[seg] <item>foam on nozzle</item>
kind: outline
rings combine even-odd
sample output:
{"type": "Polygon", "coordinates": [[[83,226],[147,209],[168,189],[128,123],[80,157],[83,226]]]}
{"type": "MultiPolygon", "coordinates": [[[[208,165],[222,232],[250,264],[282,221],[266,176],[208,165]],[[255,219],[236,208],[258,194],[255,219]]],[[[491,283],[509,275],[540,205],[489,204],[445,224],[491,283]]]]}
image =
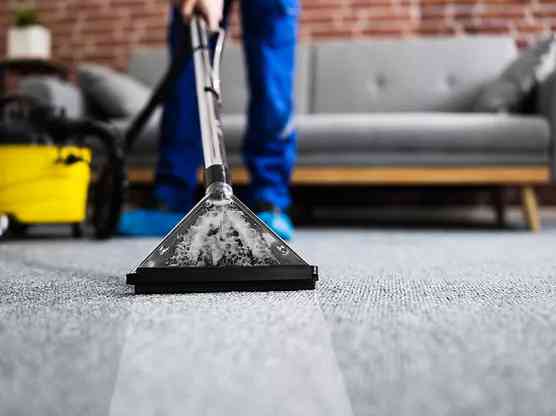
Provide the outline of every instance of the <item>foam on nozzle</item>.
{"type": "Polygon", "coordinates": [[[225,204],[215,204],[207,199],[205,208],[192,225],[186,232],[177,236],[177,243],[173,255],[169,258],[168,266],[185,267],[197,267],[256,266],[278,264],[278,261],[270,249],[268,242],[264,235],[254,224],[250,223],[243,212],[237,207],[233,201],[229,201],[225,204]]]}

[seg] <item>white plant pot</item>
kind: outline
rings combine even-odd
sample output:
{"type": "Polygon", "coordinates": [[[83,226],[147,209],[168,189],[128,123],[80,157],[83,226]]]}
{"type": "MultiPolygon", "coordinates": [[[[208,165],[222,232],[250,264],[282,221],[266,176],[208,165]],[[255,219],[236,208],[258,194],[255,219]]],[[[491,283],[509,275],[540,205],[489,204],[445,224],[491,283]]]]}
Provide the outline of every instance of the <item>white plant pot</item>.
{"type": "Polygon", "coordinates": [[[8,58],[32,58],[49,59],[51,55],[51,35],[49,30],[39,25],[22,28],[10,28],[8,32],[8,43],[7,52],[8,58]]]}

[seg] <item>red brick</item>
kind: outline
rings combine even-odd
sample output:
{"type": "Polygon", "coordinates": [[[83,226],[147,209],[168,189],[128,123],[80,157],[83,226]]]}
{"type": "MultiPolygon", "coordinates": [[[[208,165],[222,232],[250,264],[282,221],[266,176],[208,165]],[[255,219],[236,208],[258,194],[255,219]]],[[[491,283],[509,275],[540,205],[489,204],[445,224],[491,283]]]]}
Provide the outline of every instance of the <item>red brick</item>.
{"type": "MultiPolygon", "coordinates": [[[[302,0],[300,39],[370,38],[418,36],[440,36],[461,34],[500,33],[513,35],[519,45],[525,45],[544,32],[556,29],[556,0],[302,0]]],[[[131,50],[140,45],[163,46],[165,41],[168,7],[168,0],[38,0],[38,5],[41,21],[52,30],[54,57],[70,64],[80,61],[97,61],[121,69],[125,69],[131,50]]],[[[236,4],[230,23],[230,31],[232,39],[239,39],[241,34],[240,23],[236,4]]],[[[8,1],[0,0],[0,27],[7,27],[12,20],[12,14],[8,12],[8,1]]],[[[6,53],[6,30],[0,32],[0,57],[6,53]]]]}

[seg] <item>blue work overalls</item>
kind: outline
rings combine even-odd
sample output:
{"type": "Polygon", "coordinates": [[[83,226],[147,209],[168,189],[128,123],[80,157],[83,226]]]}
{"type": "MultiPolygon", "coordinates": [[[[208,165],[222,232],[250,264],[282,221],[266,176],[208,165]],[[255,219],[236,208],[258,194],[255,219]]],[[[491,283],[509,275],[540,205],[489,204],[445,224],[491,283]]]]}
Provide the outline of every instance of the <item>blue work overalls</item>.
{"type": "MultiPolygon", "coordinates": [[[[240,4],[244,51],[247,68],[249,92],[248,115],[248,124],[242,148],[244,161],[250,172],[251,179],[246,202],[254,209],[261,205],[270,205],[285,210],[291,203],[288,186],[296,155],[296,133],[293,127],[294,101],[294,66],[299,8],[299,0],[242,0],[240,4]]],[[[172,211],[187,212],[193,205],[194,192],[197,186],[197,170],[202,164],[202,151],[192,63],[189,63],[165,102],[161,126],[160,152],[155,185],[155,198],[172,211]]],[[[169,44],[172,55],[180,45],[175,45],[179,28],[174,16],[169,31],[169,44]]]]}

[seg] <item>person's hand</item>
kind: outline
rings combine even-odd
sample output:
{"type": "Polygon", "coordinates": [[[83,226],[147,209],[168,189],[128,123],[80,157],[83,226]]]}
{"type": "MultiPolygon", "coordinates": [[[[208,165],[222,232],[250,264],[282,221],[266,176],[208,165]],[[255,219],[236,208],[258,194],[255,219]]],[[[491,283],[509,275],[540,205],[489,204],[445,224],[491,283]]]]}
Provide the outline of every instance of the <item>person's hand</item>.
{"type": "Polygon", "coordinates": [[[183,14],[185,19],[189,20],[192,16],[194,12],[200,13],[207,23],[209,30],[213,31],[217,31],[219,27],[219,24],[222,18],[223,8],[223,0],[180,0],[183,14]]]}

